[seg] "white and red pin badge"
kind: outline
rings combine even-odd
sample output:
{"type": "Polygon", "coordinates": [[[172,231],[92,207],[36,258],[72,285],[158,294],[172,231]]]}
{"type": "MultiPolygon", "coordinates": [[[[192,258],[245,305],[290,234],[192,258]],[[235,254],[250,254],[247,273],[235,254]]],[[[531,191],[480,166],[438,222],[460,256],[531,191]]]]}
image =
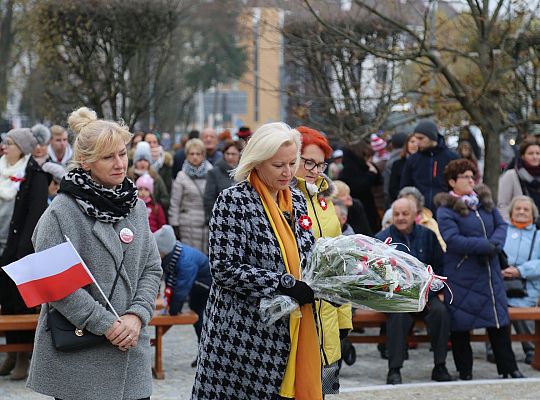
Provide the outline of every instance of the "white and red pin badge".
{"type": "Polygon", "coordinates": [[[308,215],[304,215],[300,217],[298,221],[300,226],[304,229],[306,230],[310,230],[313,224],[312,220],[311,219],[308,215]]]}
{"type": "Polygon", "coordinates": [[[328,208],[328,204],[324,198],[323,197],[319,197],[318,202],[319,200],[320,207],[321,205],[322,210],[326,210],[328,208]]]}
{"type": "Polygon", "coordinates": [[[128,244],[132,242],[134,237],[134,235],[132,231],[128,228],[122,228],[119,235],[122,242],[128,244]]]}

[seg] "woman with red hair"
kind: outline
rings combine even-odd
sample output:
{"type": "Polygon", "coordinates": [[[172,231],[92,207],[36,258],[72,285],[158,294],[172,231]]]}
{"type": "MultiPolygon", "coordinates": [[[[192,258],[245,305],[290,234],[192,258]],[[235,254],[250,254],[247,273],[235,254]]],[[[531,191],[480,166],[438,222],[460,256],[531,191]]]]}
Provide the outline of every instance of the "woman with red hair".
{"type": "MultiPolygon", "coordinates": [[[[333,237],[341,235],[341,225],[337,216],[331,197],[336,190],[332,182],[324,173],[327,167],[325,160],[331,158],[332,150],[327,139],[319,131],[303,126],[296,128],[301,134],[302,143],[300,161],[296,177],[296,186],[305,196],[308,208],[308,216],[311,223],[311,228],[316,239],[323,237],[333,237]]],[[[323,300],[317,300],[315,304],[323,364],[323,394],[335,394],[339,392],[339,367],[338,362],[341,358],[341,339],[345,339],[352,327],[352,312],[350,304],[337,307],[323,300]]]]}

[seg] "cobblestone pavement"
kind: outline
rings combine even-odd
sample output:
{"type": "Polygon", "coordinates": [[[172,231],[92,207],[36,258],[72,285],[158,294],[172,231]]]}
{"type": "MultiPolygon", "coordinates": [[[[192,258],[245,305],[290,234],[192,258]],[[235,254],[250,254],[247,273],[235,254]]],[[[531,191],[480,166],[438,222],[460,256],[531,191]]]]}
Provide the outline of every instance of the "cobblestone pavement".
{"type": "MultiPolygon", "coordinates": [[[[357,350],[357,362],[352,366],[344,366],[341,372],[341,383],[342,391],[341,395],[327,396],[327,400],[371,399],[378,400],[405,400],[421,398],[434,400],[475,399],[483,400],[500,399],[540,399],[540,372],[523,363],[523,352],[519,344],[513,344],[519,368],[530,379],[520,380],[502,380],[498,379],[495,365],[485,361],[484,344],[473,343],[475,356],[473,373],[475,380],[466,382],[438,383],[431,382],[430,378],[433,365],[432,356],[428,344],[420,344],[418,348],[409,351],[410,357],[402,368],[403,385],[391,386],[385,384],[387,369],[387,361],[381,359],[375,345],[371,344],[355,345],[357,350]]],[[[189,366],[196,356],[196,338],[192,327],[178,326],[173,328],[164,336],[164,368],[166,372],[166,380],[154,380],[154,389],[153,400],[188,400],[194,377],[194,369],[189,366]]],[[[12,382],[6,377],[0,377],[0,400],[43,400],[48,398],[32,392],[24,387],[24,382],[12,382]]],[[[455,373],[452,357],[450,352],[447,365],[451,373],[455,373]]]]}

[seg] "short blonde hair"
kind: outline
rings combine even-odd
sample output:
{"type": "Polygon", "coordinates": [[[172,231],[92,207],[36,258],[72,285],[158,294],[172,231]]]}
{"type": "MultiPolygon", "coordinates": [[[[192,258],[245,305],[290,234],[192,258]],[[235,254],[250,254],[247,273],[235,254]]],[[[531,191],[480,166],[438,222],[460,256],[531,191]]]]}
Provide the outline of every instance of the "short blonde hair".
{"type": "Polygon", "coordinates": [[[187,141],[184,147],[186,158],[191,149],[195,147],[202,151],[203,155],[207,156],[206,155],[206,149],[202,140],[200,139],[195,138],[187,141]]]}
{"type": "Polygon", "coordinates": [[[513,198],[508,208],[508,213],[509,218],[511,218],[512,212],[515,206],[518,201],[526,201],[530,203],[531,205],[533,216],[533,223],[538,218],[539,214],[539,210],[534,201],[531,197],[523,195],[520,195],[513,198]]]}
{"type": "Polygon", "coordinates": [[[266,123],[254,132],[242,153],[238,166],[233,171],[235,181],[239,182],[245,180],[253,169],[263,162],[271,158],[275,155],[282,145],[287,144],[295,144],[297,151],[295,173],[300,161],[301,137],[300,133],[283,122],[266,123]]]}
{"type": "Polygon", "coordinates": [[[334,180],[333,183],[336,189],[333,194],[332,198],[335,198],[340,197],[346,195],[350,195],[350,187],[344,182],[340,180],[334,180]]]}
{"type": "Polygon", "coordinates": [[[69,126],[76,135],[73,147],[73,157],[69,165],[68,169],[80,168],[84,162],[94,162],[100,159],[121,144],[127,145],[130,142],[132,135],[124,124],[98,119],[96,113],[92,110],[86,107],[82,107],[71,113],[68,119],[69,126]]]}
{"type": "Polygon", "coordinates": [[[65,132],[67,135],[67,130],[63,127],[59,125],[53,125],[52,127],[51,125],[50,131],[52,136],[59,136],[64,134],[65,132]]]}

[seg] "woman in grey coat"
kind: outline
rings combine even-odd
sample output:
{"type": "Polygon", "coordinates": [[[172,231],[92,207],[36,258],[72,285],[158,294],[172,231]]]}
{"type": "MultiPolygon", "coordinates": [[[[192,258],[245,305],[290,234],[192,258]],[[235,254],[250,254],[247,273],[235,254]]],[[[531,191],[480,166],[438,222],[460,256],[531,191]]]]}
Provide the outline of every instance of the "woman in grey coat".
{"type": "Polygon", "coordinates": [[[59,193],[40,220],[32,238],[37,252],[62,243],[68,237],[111,302],[121,319],[118,319],[107,306],[94,283],[77,290],[63,299],[42,307],[37,329],[33,356],[27,386],[37,392],[64,400],[86,400],[149,399],[152,387],[150,339],[146,327],[151,318],[162,274],[160,257],[148,225],[147,212],[144,203],[137,198],[135,185],[125,177],[128,163],[126,145],[132,136],[127,129],[113,122],[98,120],[94,112],[84,107],[71,114],[68,121],[71,128],[77,135],[71,169],[61,182],[59,193]],[[58,351],[53,344],[51,334],[47,326],[47,313],[54,308],[75,326],[107,339],[91,348],[66,352],[58,351]],[[112,284],[118,276],[116,287],[112,284]]]}
{"type": "Polygon", "coordinates": [[[206,254],[208,253],[208,232],[207,221],[205,217],[204,204],[204,195],[207,178],[207,174],[213,167],[206,159],[206,154],[204,143],[199,139],[191,139],[185,144],[186,159],[181,170],[177,175],[172,185],[170,207],[168,213],[169,223],[173,228],[178,239],[184,243],[201,251],[206,254]]]}
{"type": "MultiPolygon", "coordinates": [[[[193,400],[217,399],[258,400],[274,400],[281,397],[316,400],[322,399],[320,367],[320,353],[311,306],[313,292],[307,284],[293,276],[299,268],[304,267],[314,242],[312,230],[302,223],[308,221],[306,201],[300,191],[288,187],[299,162],[300,134],[282,123],[271,123],[262,126],[254,134],[245,148],[235,175],[238,184],[222,191],[216,202],[210,222],[209,259],[213,282],[208,301],[199,348],[199,356],[192,396],[193,400]],[[263,321],[259,313],[260,300],[286,294],[302,305],[302,320],[312,321],[314,343],[301,337],[295,343],[290,333],[290,323],[295,318],[287,316],[270,325],[263,321]],[[293,346],[306,344],[310,344],[311,355],[319,358],[312,365],[318,368],[308,381],[308,390],[303,391],[296,386],[292,393],[284,394],[285,372],[293,346]],[[289,198],[288,208],[281,203],[284,198],[289,198]],[[291,255],[296,257],[294,264],[289,260],[291,255]],[[281,236],[284,230],[288,232],[287,236],[281,236]],[[288,252],[289,244],[294,248],[288,252]]],[[[297,370],[305,365],[296,364],[295,385],[307,378],[305,372],[297,370]]]]}

